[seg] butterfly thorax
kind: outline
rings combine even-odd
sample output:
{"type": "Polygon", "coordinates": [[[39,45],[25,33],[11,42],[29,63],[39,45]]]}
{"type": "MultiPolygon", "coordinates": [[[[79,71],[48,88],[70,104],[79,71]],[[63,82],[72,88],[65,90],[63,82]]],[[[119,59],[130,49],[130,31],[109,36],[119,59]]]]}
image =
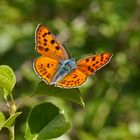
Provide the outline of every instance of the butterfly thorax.
{"type": "Polygon", "coordinates": [[[52,84],[54,84],[61,80],[62,79],[73,70],[76,69],[76,63],[74,59],[70,59],[66,60],[61,60],[59,65],[58,70],[55,74],[52,80],[52,84]]]}

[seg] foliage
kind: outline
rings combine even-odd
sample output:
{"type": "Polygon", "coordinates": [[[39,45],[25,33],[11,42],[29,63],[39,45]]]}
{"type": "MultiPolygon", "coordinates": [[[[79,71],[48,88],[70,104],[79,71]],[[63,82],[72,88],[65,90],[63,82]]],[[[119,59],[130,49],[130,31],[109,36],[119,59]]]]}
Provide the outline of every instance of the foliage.
{"type": "MultiPolygon", "coordinates": [[[[69,124],[66,120],[64,116],[56,106],[50,103],[46,103],[48,102],[34,106],[33,108],[29,114],[26,123],[25,139],[28,140],[36,139],[39,140],[46,140],[51,138],[55,138],[62,135],[64,133],[70,128],[69,124]]],[[[11,68],[5,65],[1,65],[3,66],[0,66],[0,82],[1,80],[0,87],[3,92],[3,97],[5,100],[9,111],[9,115],[10,117],[6,120],[4,115],[1,111],[0,114],[0,130],[4,127],[8,128],[9,132],[9,136],[10,140],[14,140],[15,138],[15,133],[14,135],[15,129],[14,130],[15,124],[15,120],[21,113],[22,112],[17,112],[19,105],[16,105],[12,94],[12,90],[14,86],[16,81],[15,76],[11,68]],[[10,95],[10,100],[8,100],[8,95],[10,95]],[[5,93],[6,91],[6,95],[5,93]]],[[[69,99],[79,102],[80,104],[80,100],[78,101],[78,97],[79,95],[79,100],[80,98],[79,94],[76,93],[75,89],[72,89],[71,92],[73,91],[75,92],[77,96],[69,96],[65,95],[66,98],[69,99]]],[[[58,90],[55,90],[54,91],[52,86],[49,90],[49,91],[54,93],[52,94],[55,96],[56,91],[58,90]]],[[[58,89],[59,93],[60,98],[63,94],[58,89]]],[[[47,88],[43,93],[47,92],[47,88]]],[[[42,91],[41,89],[37,91],[42,91]]],[[[70,93],[68,89],[67,91],[69,93],[70,93]]],[[[23,102],[19,104],[21,105],[23,102]]]]}
{"type": "Polygon", "coordinates": [[[81,96],[79,95],[81,94],[79,90],[77,88],[73,89],[66,89],[55,87],[52,85],[46,85],[46,83],[42,82],[38,85],[38,86],[35,92],[35,94],[40,95],[46,95],[58,97],[71,100],[83,106],[84,108],[84,105],[85,107],[84,102],[81,96]]]}
{"type": "Polygon", "coordinates": [[[35,106],[32,110],[29,115],[28,121],[27,121],[25,137],[27,140],[31,140],[36,138],[36,139],[40,140],[44,140],[58,137],[59,136],[66,132],[69,128],[69,123],[67,122],[66,121],[63,114],[59,112],[58,108],[52,104],[50,103],[42,103],[42,104],[35,106]]]}
{"type": "MultiPolygon", "coordinates": [[[[140,139],[140,100],[139,96],[140,90],[139,86],[140,78],[139,70],[140,50],[140,5],[139,0],[109,0],[105,1],[101,0],[82,0],[78,1],[72,0],[36,0],[32,1],[16,0],[0,0],[0,15],[1,19],[0,26],[0,65],[9,65],[14,70],[17,82],[14,88],[14,82],[10,85],[6,84],[8,79],[3,79],[0,83],[5,86],[5,97],[10,97],[9,91],[11,91],[17,105],[23,99],[28,100],[18,107],[18,111],[23,113],[16,118],[15,135],[17,140],[22,140],[25,130],[26,125],[25,123],[30,109],[41,101],[49,101],[63,109],[72,125],[71,130],[61,137],[63,139],[70,140],[118,140],[136,140],[140,139]],[[34,35],[35,29],[39,23],[42,23],[49,27],[59,39],[70,51],[73,56],[78,59],[87,54],[105,52],[112,52],[113,56],[109,64],[105,67],[96,73],[93,77],[89,77],[87,81],[80,89],[85,101],[85,108],[61,98],[57,98],[53,96],[47,96],[34,97],[29,100],[26,99],[27,96],[32,96],[35,91],[40,80],[33,70],[32,67],[32,62],[38,55],[35,51],[34,35]]],[[[0,97],[0,112],[4,112],[0,116],[1,119],[0,128],[7,117],[8,110],[6,107],[5,98],[3,98],[3,91],[1,91],[0,97]]],[[[3,128],[0,134],[1,139],[7,139],[7,131],[3,128]]]]}

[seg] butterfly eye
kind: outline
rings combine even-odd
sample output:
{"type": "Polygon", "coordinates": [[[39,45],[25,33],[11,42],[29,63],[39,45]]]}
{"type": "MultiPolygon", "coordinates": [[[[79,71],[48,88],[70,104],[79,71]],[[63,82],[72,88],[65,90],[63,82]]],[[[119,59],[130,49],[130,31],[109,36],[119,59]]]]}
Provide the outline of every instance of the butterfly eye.
{"type": "Polygon", "coordinates": [[[71,70],[71,66],[69,65],[67,65],[63,68],[67,71],[70,71],[71,70]]]}

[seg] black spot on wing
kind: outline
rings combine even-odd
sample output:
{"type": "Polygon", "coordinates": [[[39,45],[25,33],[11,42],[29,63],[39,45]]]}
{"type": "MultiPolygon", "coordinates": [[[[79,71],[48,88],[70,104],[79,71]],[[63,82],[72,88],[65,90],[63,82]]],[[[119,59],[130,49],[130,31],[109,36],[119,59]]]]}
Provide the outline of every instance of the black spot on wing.
{"type": "Polygon", "coordinates": [[[89,65],[87,69],[90,70],[90,66],[89,65]]]}
{"type": "Polygon", "coordinates": [[[38,48],[40,51],[44,49],[42,46],[38,46],[38,48]]]}
{"type": "Polygon", "coordinates": [[[42,36],[43,37],[45,37],[47,35],[46,31],[42,36]]]}
{"type": "Polygon", "coordinates": [[[103,61],[103,54],[101,54],[101,61],[103,61]]]}
{"type": "Polygon", "coordinates": [[[44,42],[47,42],[47,39],[44,39],[44,42]]]}
{"type": "Polygon", "coordinates": [[[49,49],[50,48],[45,48],[45,52],[47,52],[49,49]]]}
{"type": "Polygon", "coordinates": [[[73,78],[75,78],[79,75],[74,75],[73,78]]]}
{"type": "Polygon", "coordinates": [[[93,74],[94,71],[95,70],[91,68],[90,70],[93,74]]]}
{"type": "Polygon", "coordinates": [[[58,50],[61,48],[58,46],[56,46],[55,49],[58,50]]]}
{"type": "Polygon", "coordinates": [[[46,71],[41,74],[45,75],[47,74],[47,71],[46,71]]]}
{"type": "Polygon", "coordinates": [[[50,72],[47,76],[46,74],[46,78],[50,78],[51,74],[50,76],[50,72]]]}
{"type": "Polygon", "coordinates": [[[95,61],[95,57],[94,58],[93,56],[92,61],[95,61]]]}
{"type": "Polygon", "coordinates": [[[50,68],[50,64],[48,62],[47,67],[50,68]]]}
{"type": "Polygon", "coordinates": [[[51,44],[54,44],[55,42],[55,40],[51,40],[51,44]]]}
{"type": "Polygon", "coordinates": [[[87,62],[90,60],[87,58],[86,61],[87,62]]]}

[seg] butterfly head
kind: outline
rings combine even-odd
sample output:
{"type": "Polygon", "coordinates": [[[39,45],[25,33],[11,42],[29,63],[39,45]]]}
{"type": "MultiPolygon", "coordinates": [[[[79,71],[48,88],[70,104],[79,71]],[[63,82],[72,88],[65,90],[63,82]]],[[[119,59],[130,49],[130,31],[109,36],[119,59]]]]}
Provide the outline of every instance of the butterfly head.
{"type": "Polygon", "coordinates": [[[76,63],[75,59],[69,59],[64,62],[64,67],[63,68],[67,71],[69,72],[75,69],[76,69],[76,63]]]}

